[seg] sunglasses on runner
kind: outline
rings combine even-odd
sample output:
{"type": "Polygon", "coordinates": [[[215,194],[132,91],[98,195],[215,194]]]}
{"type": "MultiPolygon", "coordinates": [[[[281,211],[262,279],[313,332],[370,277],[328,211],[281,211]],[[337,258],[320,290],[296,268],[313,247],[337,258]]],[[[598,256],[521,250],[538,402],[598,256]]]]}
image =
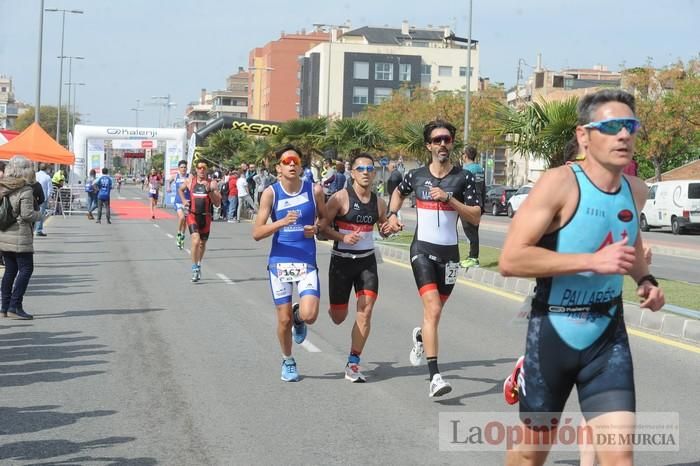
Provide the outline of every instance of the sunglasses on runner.
{"type": "Polygon", "coordinates": [[[635,118],[612,118],[596,122],[591,122],[583,126],[584,128],[595,129],[606,135],[617,135],[624,127],[628,131],[630,135],[635,134],[640,129],[641,125],[640,121],[635,118]]]}
{"type": "Polygon", "coordinates": [[[299,157],[294,155],[289,155],[285,156],[280,159],[280,164],[284,165],[288,165],[287,166],[292,164],[292,162],[297,166],[301,165],[301,161],[299,157]]]}
{"type": "Polygon", "coordinates": [[[431,138],[431,143],[436,145],[440,145],[444,142],[445,144],[449,144],[453,142],[453,138],[449,135],[440,135],[442,136],[438,136],[431,138]]]}
{"type": "Polygon", "coordinates": [[[369,166],[358,166],[352,169],[361,173],[363,172],[372,173],[375,169],[375,167],[371,165],[367,165],[369,166]]]}

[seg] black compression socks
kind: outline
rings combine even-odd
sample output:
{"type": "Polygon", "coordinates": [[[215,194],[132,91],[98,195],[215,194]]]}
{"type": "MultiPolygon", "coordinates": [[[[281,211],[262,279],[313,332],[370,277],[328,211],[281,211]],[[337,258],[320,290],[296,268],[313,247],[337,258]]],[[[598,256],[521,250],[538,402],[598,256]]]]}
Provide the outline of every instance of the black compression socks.
{"type": "Polygon", "coordinates": [[[432,381],[434,375],[439,372],[438,368],[437,357],[428,357],[427,360],[428,367],[430,376],[430,380],[432,381]]]}

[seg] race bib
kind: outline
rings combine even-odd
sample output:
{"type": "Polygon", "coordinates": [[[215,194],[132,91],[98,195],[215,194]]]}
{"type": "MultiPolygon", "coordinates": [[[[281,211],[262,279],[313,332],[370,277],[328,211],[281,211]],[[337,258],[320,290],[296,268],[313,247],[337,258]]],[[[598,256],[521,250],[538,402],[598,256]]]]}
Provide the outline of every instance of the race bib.
{"type": "Polygon", "coordinates": [[[157,192],[158,191],[154,188],[150,188],[149,191],[150,194],[156,194],[157,192]]]}
{"type": "Polygon", "coordinates": [[[453,285],[456,283],[458,274],[459,267],[459,263],[455,262],[447,262],[445,265],[445,285],[453,285]]]}
{"type": "Polygon", "coordinates": [[[277,271],[277,276],[280,282],[286,283],[291,282],[296,282],[300,280],[307,272],[307,263],[279,263],[276,265],[277,271]]]}

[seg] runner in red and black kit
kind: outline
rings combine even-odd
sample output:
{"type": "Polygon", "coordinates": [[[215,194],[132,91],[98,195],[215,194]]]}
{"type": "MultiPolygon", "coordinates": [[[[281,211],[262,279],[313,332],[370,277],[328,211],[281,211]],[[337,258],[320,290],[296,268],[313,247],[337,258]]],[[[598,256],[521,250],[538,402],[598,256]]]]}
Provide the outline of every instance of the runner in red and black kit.
{"type": "Polygon", "coordinates": [[[409,171],[392,195],[388,217],[391,232],[399,232],[404,227],[395,215],[411,192],[416,194],[417,225],[410,251],[412,268],[424,309],[423,324],[413,330],[413,348],[410,354],[410,362],[416,366],[427,360],[430,376],[429,397],[441,396],[451,391],[451,385],[442,379],[437,365],[438,325],[442,309],[456,282],[459,263],[457,221],[460,217],[472,224],[478,224],[481,216],[480,200],[477,196],[474,175],[453,165],[449,158],[454,143],[455,127],[449,123],[439,120],[428,123],[424,128],[424,141],[433,158],[429,165],[409,171]]]}
{"type": "Polygon", "coordinates": [[[206,249],[206,243],[208,239],[212,220],[212,205],[219,206],[221,201],[221,196],[216,181],[210,181],[207,177],[207,164],[200,160],[196,165],[196,176],[188,183],[182,183],[179,189],[180,196],[186,209],[190,209],[187,215],[187,223],[192,243],[191,250],[192,264],[192,283],[201,280],[201,262],[206,249]],[[185,191],[189,191],[189,201],[186,197],[185,191]]]}
{"type": "Polygon", "coordinates": [[[334,219],[335,228],[324,228],[324,235],[334,241],[329,270],[329,296],[330,306],[329,313],[334,323],[340,325],[347,318],[351,290],[354,286],[357,303],[356,319],[352,329],[350,351],[345,369],[345,378],[354,383],[367,381],[359,368],[360,357],[370,332],[370,322],[374,304],[377,298],[379,286],[373,236],[374,224],[378,225],[382,235],[386,236],[388,225],[386,225],[386,203],[370,190],[375,174],[374,160],[370,154],[362,153],[354,157],[351,162],[352,185],[333,194],[326,205],[327,218],[334,219]]]}

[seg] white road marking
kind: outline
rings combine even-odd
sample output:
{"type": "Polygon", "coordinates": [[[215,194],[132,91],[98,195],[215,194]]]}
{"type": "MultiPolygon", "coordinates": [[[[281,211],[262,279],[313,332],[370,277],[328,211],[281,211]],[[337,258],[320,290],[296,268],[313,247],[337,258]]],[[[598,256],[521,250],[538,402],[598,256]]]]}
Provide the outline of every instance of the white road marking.
{"type": "Polygon", "coordinates": [[[232,285],[236,283],[225,275],[220,273],[217,273],[216,276],[226,283],[232,285]]]}
{"type": "Polygon", "coordinates": [[[191,254],[191,250],[190,249],[186,249],[184,250],[188,253],[186,254],[191,254]]]}
{"type": "Polygon", "coordinates": [[[133,197],[130,199],[135,200],[140,200],[143,198],[137,197],[133,197]]]}
{"type": "Polygon", "coordinates": [[[299,345],[308,351],[309,352],[313,353],[317,353],[321,352],[321,350],[310,342],[307,337],[307,339],[306,339],[299,345]]]}
{"type": "Polygon", "coordinates": [[[170,238],[171,238],[171,239],[175,237],[171,234],[169,233],[165,234],[170,238]]]}
{"type": "Polygon", "coordinates": [[[161,227],[157,224],[153,224],[154,227],[159,228],[161,227]]]}

